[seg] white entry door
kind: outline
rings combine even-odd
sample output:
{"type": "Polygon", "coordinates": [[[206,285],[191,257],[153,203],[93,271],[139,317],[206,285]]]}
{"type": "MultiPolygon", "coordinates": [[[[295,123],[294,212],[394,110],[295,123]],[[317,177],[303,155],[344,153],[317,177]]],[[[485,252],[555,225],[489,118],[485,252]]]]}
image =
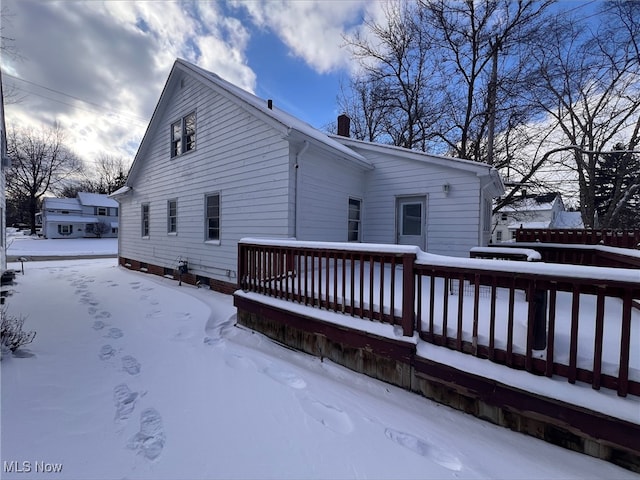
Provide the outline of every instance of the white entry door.
{"type": "Polygon", "coordinates": [[[397,199],[397,225],[396,229],[397,233],[397,243],[407,245],[418,245],[423,251],[426,247],[425,243],[426,209],[426,196],[417,196],[415,197],[402,197],[397,199]]]}

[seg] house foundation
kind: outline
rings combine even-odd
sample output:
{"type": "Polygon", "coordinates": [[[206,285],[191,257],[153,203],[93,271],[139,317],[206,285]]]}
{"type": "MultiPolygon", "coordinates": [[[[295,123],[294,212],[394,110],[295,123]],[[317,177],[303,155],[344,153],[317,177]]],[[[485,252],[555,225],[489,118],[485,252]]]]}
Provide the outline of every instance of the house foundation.
{"type": "Polygon", "coordinates": [[[237,284],[191,273],[180,273],[177,269],[170,267],[165,267],[132,259],[119,256],[118,261],[119,265],[128,269],[152,274],[169,278],[195,286],[202,286],[221,293],[230,294],[237,290],[237,284]]]}

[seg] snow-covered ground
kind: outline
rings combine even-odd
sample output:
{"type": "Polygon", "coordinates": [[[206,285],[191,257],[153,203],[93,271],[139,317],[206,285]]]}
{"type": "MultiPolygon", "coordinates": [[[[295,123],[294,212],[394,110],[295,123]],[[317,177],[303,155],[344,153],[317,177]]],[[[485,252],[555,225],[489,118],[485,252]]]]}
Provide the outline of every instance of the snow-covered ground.
{"type": "Polygon", "coordinates": [[[36,339],[17,356],[4,356],[1,364],[1,442],[2,478],[126,479],[295,478],[636,478],[640,476],[610,464],[498,427],[320,359],[286,349],[253,332],[236,327],[231,297],[118,267],[114,259],[37,262],[28,262],[9,299],[8,315],[26,315],[25,329],[37,331],[36,339]]]}
{"type": "Polygon", "coordinates": [[[8,257],[35,257],[42,256],[57,257],[98,255],[96,256],[117,255],[118,247],[118,238],[85,239],[81,238],[73,239],[46,239],[25,235],[15,235],[8,235],[7,242],[8,245],[7,252],[8,257]]]}

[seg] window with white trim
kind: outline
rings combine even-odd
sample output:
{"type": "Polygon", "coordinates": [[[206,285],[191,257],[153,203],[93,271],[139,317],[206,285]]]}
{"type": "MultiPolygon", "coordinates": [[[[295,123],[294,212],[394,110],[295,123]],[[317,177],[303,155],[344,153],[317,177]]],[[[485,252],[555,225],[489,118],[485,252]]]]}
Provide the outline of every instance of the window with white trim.
{"type": "Polygon", "coordinates": [[[195,149],[196,123],[196,115],[193,111],[171,125],[171,156],[172,158],[183,154],[195,149]]]}
{"type": "Polygon", "coordinates": [[[97,207],[96,212],[97,215],[100,216],[107,216],[108,214],[108,208],[106,207],[97,207]]]}
{"type": "Polygon", "coordinates": [[[348,205],[348,242],[359,242],[361,239],[361,212],[362,200],[354,198],[349,198],[348,205]]]}
{"type": "Polygon", "coordinates": [[[210,194],[205,196],[205,240],[211,240],[215,241],[220,240],[220,193],[210,194]]]}
{"type": "Polygon", "coordinates": [[[171,200],[168,200],[167,205],[167,233],[177,233],[177,202],[176,198],[171,200]]]}
{"type": "Polygon", "coordinates": [[[59,224],[58,227],[58,233],[61,235],[68,235],[72,234],[73,230],[73,226],[64,224],[66,225],[59,224]]]}
{"type": "Polygon", "coordinates": [[[141,233],[142,237],[149,237],[150,208],[148,203],[141,204],[141,233]]]}

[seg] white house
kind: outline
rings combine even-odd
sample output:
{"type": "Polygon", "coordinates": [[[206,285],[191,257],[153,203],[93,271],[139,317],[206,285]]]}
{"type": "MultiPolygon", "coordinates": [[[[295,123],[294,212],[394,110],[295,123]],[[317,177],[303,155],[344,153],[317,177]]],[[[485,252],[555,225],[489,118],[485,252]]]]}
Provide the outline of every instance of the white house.
{"type": "Polygon", "coordinates": [[[46,238],[77,238],[116,237],[118,233],[118,203],[104,194],[79,192],[76,198],[59,198],[47,197],[43,200],[42,211],[36,217],[36,223],[41,226],[42,235],[46,238]]]}
{"type": "Polygon", "coordinates": [[[555,192],[543,194],[526,194],[511,204],[504,207],[494,214],[493,219],[494,226],[492,234],[492,243],[514,241],[517,229],[522,228],[549,229],[577,229],[584,228],[581,217],[579,212],[571,212],[566,210],[560,193],[555,192]]]}
{"type": "Polygon", "coordinates": [[[243,237],[274,237],[304,240],[418,244],[425,251],[450,255],[468,256],[470,248],[489,243],[492,199],[505,191],[497,170],[485,164],[428,154],[349,139],[348,117],[340,116],[337,135],[327,135],[279,109],[271,100],[265,101],[186,61],[176,60],[129,172],[126,185],[112,195],[120,204],[119,262],[161,273],[169,273],[182,262],[187,262],[190,273],[229,288],[236,283],[237,243],[243,237]]]}
{"type": "Polygon", "coordinates": [[[9,167],[11,163],[7,153],[6,128],[4,114],[4,108],[2,86],[2,73],[0,70],[0,274],[6,270],[6,249],[7,245],[6,232],[6,205],[5,182],[5,170],[9,167]]]}

